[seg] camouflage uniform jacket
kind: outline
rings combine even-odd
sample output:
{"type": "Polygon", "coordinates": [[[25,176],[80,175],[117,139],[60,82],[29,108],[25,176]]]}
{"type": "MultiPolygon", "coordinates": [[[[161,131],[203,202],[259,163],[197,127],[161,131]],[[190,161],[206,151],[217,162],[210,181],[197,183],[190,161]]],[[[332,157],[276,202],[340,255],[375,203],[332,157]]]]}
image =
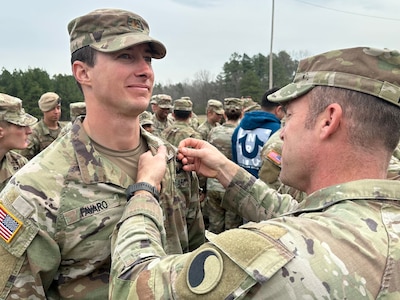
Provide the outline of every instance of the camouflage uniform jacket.
{"type": "Polygon", "coordinates": [[[16,152],[12,151],[8,151],[5,155],[3,159],[1,160],[0,175],[0,191],[3,189],[13,175],[29,161],[23,156],[16,152]]]}
{"type": "Polygon", "coordinates": [[[177,147],[182,140],[186,138],[192,138],[201,139],[201,135],[194,129],[191,127],[189,123],[182,121],[176,121],[171,125],[162,131],[161,137],[168,141],[169,142],[173,145],[177,147]]]}
{"type": "MultiPolygon", "coordinates": [[[[231,138],[234,131],[237,126],[233,124],[225,123],[220,126],[215,127],[211,129],[210,133],[208,135],[208,142],[215,146],[222,153],[229,159],[232,160],[232,143],[231,138]]],[[[224,192],[225,188],[219,183],[219,181],[213,178],[207,178],[207,191],[211,190],[215,191],[224,192]]]]}
{"type": "MultiPolygon", "coordinates": [[[[208,140],[208,135],[212,128],[216,127],[214,126],[207,121],[204,121],[197,129],[197,130],[201,135],[203,140],[208,140]]],[[[218,126],[220,125],[218,122],[216,126],[218,126]]]]}
{"type": "Polygon", "coordinates": [[[153,134],[159,137],[161,137],[163,130],[172,125],[174,122],[173,118],[169,115],[168,114],[167,120],[163,122],[163,121],[158,120],[155,114],[153,114],[153,119],[152,117],[153,125],[153,134]]]}
{"type": "MultiPolygon", "coordinates": [[[[32,127],[32,134],[28,136],[29,142],[29,146],[25,149],[19,152],[29,160],[31,159],[51,144],[57,137],[52,135],[48,127],[47,127],[42,119],[32,127]]],[[[58,128],[57,132],[59,134],[64,125],[58,121],[58,128]]]]}
{"type": "MultiPolygon", "coordinates": [[[[0,194],[0,208],[4,207],[11,219],[21,225],[19,229],[13,228],[15,234],[7,243],[4,238],[0,238],[0,253],[4,262],[0,276],[0,299],[64,299],[68,298],[85,299],[106,299],[108,295],[111,251],[110,236],[114,227],[121,217],[127,202],[125,193],[126,187],[135,182],[119,168],[96,151],[82,127],[81,119],[77,119],[70,130],[33,159],[18,172],[0,194]]],[[[198,182],[195,175],[180,170],[175,158],[176,149],[170,145],[166,145],[168,150],[167,170],[163,180],[160,201],[166,233],[166,252],[171,253],[182,253],[196,248],[204,242],[204,225],[198,201],[198,182]]],[[[147,142],[152,153],[164,142],[143,130],[140,132],[147,142]]]]}
{"type": "Polygon", "coordinates": [[[160,229],[162,222],[161,211],[152,197],[139,196],[127,206],[122,219],[113,235],[112,270],[110,295],[116,299],[212,299],[296,299],[300,297],[310,299],[399,299],[400,295],[400,183],[388,180],[362,180],[329,187],[315,192],[300,204],[288,195],[279,195],[274,189],[267,189],[264,183],[242,169],[235,177],[227,189],[225,199],[239,211],[249,211],[244,217],[256,219],[265,219],[275,216],[279,217],[257,223],[250,222],[237,229],[228,230],[218,235],[210,236],[210,241],[192,253],[166,256],[162,249],[163,233],[160,229]]]}

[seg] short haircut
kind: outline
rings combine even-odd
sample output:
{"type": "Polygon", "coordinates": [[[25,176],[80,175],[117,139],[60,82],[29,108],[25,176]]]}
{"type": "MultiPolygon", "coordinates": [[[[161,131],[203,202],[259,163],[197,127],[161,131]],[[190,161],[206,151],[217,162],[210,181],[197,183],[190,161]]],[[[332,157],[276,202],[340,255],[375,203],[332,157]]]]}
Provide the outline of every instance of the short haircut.
{"type": "Polygon", "coordinates": [[[377,144],[383,145],[389,152],[393,152],[399,142],[400,136],[400,108],[375,96],[351,90],[336,87],[316,86],[310,92],[309,112],[305,124],[305,128],[314,128],[318,115],[324,111],[329,104],[336,103],[340,104],[342,108],[344,117],[349,121],[348,133],[349,141],[352,145],[361,147],[366,150],[373,151],[377,144]]]}
{"type": "MultiPolygon", "coordinates": [[[[80,61],[86,63],[89,67],[93,67],[95,64],[96,60],[97,50],[94,49],[89,46],[85,46],[77,50],[71,54],[71,65],[76,61],[80,61]]],[[[78,87],[82,93],[82,88],[79,82],[77,82],[78,87]]]]}
{"type": "Polygon", "coordinates": [[[190,117],[191,111],[175,110],[174,109],[174,114],[177,119],[182,120],[186,120],[190,117]]]}
{"type": "Polygon", "coordinates": [[[268,111],[270,111],[274,108],[282,104],[279,103],[273,102],[272,102],[267,99],[268,95],[269,95],[279,90],[279,88],[275,87],[273,87],[265,92],[261,99],[261,107],[268,111]]]}

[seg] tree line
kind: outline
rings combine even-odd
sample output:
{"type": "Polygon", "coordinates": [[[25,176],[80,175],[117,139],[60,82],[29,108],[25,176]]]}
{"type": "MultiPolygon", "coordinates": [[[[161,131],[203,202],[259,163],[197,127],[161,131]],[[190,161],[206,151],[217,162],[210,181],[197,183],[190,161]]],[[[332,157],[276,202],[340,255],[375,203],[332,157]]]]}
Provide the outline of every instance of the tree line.
{"type": "MultiPolygon", "coordinates": [[[[235,52],[223,66],[221,73],[213,81],[208,71],[202,70],[195,74],[195,78],[190,81],[163,85],[157,82],[154,87],[153,94],[168,94],[174,99],[184,96],[188,96],[192,99],[195,113],[204,114],[208,99],[217,99],[222,100],[227,97],[234,97],[249,96],[258,103],[263,94],[269,87],[269,57],[260,53],[251,57],[246,54],[239,54],[235,52]]],[[[37,104],[40,97],[45,92],[52,91],[58,94],[62,99],[62,113],[61,120],[69,121],[69,103],[83,101],[83,97],[72,75],[58,74],[51,77],[46,71],[39,68],[31,68],[25,71],[17,70],[9,71],[3,68],[0,75],[0,92],[17,97],[23,100],[23,105],[27,112],[39,118],[42,114],[37,104]]],[[[273,53],[273,86],[281,87],[292,81],[298,62],[285,51],[281,51],[277,54],[273,53]]]]}

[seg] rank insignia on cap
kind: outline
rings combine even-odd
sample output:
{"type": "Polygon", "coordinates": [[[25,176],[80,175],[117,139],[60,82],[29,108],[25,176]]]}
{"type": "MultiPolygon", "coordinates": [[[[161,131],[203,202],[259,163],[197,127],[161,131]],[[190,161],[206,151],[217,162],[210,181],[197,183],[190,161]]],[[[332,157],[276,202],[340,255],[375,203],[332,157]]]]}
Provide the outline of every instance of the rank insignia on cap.
{"type": "Polygon", "coordinates": [[[267,154],[267,158],[273,162],[277,165],[280,166],[281,164],[281,155],[277,152],[273,150],[272,150],[267,154]]]}
{"type": "Polygon", "coordinates": [[[9,212],[8,211],[1,203],[0,205],[0,236],[8,243],[10,243],[12,239],[21,227],[23,223],[19,220],[9,212]]]}
{"type": "Polygon", "coordinates": [[[198,294],[204,294],[209,292],[215,288],[219,282],[222,276],[223,266],[223,261],[221,255],[215,249],[211,248],[206,248],[196,254],[190,262],[187,274],[187,284],[189,288],[193,293],[198,294]]]}

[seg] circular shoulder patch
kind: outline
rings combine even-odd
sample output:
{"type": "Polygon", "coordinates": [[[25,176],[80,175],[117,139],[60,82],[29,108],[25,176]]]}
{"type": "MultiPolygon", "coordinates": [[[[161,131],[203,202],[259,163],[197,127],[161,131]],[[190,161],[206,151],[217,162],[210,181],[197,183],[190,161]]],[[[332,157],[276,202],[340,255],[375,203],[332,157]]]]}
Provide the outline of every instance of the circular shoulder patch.
{"type": "Polygon", "coordinates": [[[210,292],[219,282],[221,278],[223,269],[223,261],[221,256],[219,252],[212,248],[205,248],[196,254],[189,263],[187,274],[187,283],[189,288],[193,293],[198,294],[204,294],[210,292]]]}

